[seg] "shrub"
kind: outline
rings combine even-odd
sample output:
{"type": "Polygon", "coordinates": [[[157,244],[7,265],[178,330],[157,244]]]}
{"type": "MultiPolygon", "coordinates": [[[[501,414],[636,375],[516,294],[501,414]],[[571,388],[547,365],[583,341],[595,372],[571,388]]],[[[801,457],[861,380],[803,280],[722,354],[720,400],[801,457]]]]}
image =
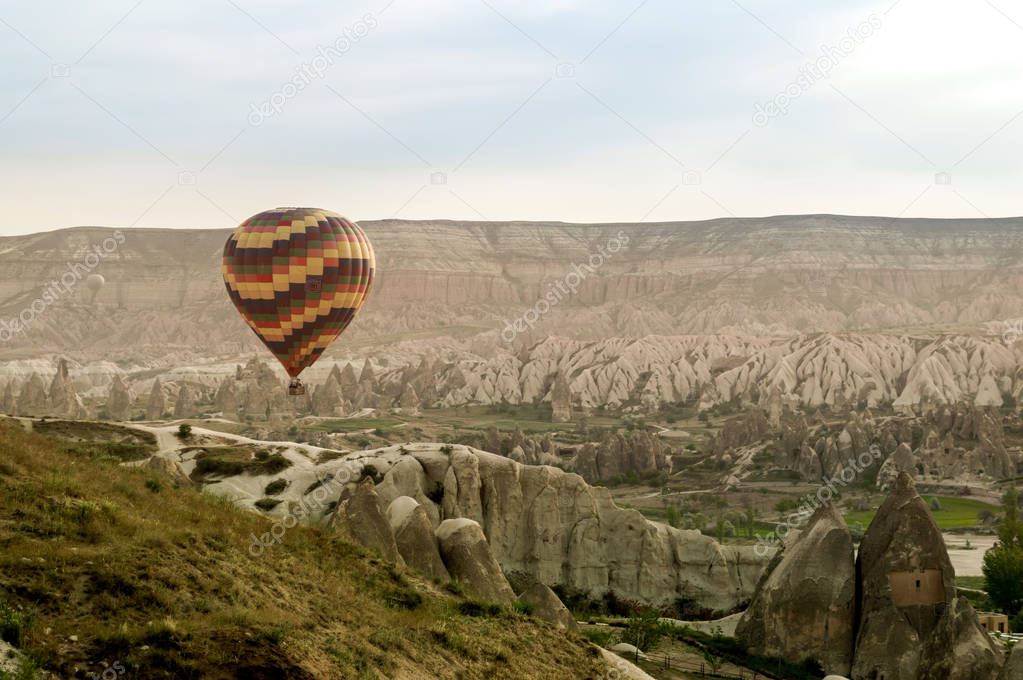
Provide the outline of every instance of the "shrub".
{"type": "Polygon", "coordinates": [[[192,433],[192,426],[187,423],[181,423],[178,428],[177,436],[182,439],[186,439],[190,437],[192,433]]]}
{"type": "Polygon", "coordinates": [[[607,648],[617,642],[617,631],[609,627],[601,627],[599,628],[587,628],[582,631],[584,637],[597,646],[607,648]]]}
{"type": "Polygon", "coordinates": [[[421,606],[423,602],[423,598],[421,594],[410,587],[406,587],[393,590],[386,596],[385,601],[389,606],[400,609],[414,610],[421,606]]]}
{"type": "Polygon", "coordinates": [[[774,507],[776,512],[783,513],[795,510],[799,507],[799,501],[795,498],[787,498],[789,497],[778,500],[774,507]]]}
{"type": "Polygon", "coordinates": [[[501,612],[501,605],[494,603],[479,602],[472,600],[465,600],[458,603],[457,607],[460,614],[464,616],[477,617],[486,616],[491,617],[498,616],[501,612]]]}
{"type": "Polygon", "coordinates": [[[304,496],[319,488],[333,479],[334,477],[333,473],[328,473],[321,477],[318,477],[316,481],[311,484],[304,492],[304,496]]]}
{"type": "Polygon", "coordinates": [[[16,647],[22,646],[23,642],[24,633],[29,621],[29,616],[22,611],[11,608],[6,603],[0,602],[0,639],[16,647]]]}
{"type": "Polygon", "coordinates": [[[193,474],[200,476],[212,475],[227,476],[234,476],[242,474],[246,469],[246,464],[240,461],[228,460],[213,456],[208,456],[197,459],[193,474]]]}
{"type": "Polygon", "coordinates": [[[278,494],[287,488],[289,482],[282,478],[274,480],[267,484],[264,490],[264,494],[267,496],[272,496],[278,494]]]}
{"type": "Polygon", "coordinates": [[[526,616],[532,616],[535,609],[533,605],[529,603],[518,601],[516,601],[514,606],[517,612],[526,616]]]}
{"type": "Polygon", "coordinates": [[[149,478],[145,480],[145,487],[151,491],[155,493],[159,493],[162,489],[162,483],[157,479],[153,478],[149,478]]]}
{"type": "Polygon", "coordinates": [[[246,471],[252,474],[275,474],[280,472],[292,465],[291,461],[280,454],[273,454],[260,461],[259,465],[250,466],[246,471]]]}
{"type": "Polygon", "coordinates": [[[442,482],[436,482],[431,490],[426,493],[427,498],[436,504],[440,504],[442,502],[444,494],[444,488],[442,482]]]}
{"type": "Polygon", "coordinates": [[[362,468],[360,472],[359,482],[361,482],[368,478],[372,480],[374,484],[382,483],[384,475],[377,470],[372,464],[365,464],[362,468]]]}
{"type": "Polygon", "coordinates": [[[283,501],[276,498],[265,497],[255,502],[255,507],[263,511],[269,511],[273,509],[283,501]]]}
{"type": "Polygon", "coordinates": [[[629,618],[628,624],[623,636],[623,641],[633,645],[642,651],[648,651],[654,648],[664,635],[664,630],[659,620],[660,616],[659,612],[653,608],[648,608],[629,618]]]}

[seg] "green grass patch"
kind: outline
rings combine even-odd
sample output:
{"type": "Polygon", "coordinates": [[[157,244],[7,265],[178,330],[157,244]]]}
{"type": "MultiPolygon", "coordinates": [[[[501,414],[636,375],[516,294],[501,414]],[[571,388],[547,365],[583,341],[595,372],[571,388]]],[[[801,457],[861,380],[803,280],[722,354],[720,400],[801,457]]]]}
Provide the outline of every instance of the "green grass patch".
{"type": "Polygon", "coordinates": [[[386,433],[404,424],[403,420],[388,415],[376,418],[326,419],[302,426],[302,430],[333,433],[345,433],[372,430],[380,430],[386,433]]]}
{"type": "MultiPolygon", "coordinates": [[[[999,506],[986,503],[973,499],[958,497],[937,496],[941,510],[931,510],[932,515],[939,528],[943,530],[966,529],[980,527],[979,512],[986,511],[994,513],[999,512],[999,506]]],[[[851,526],[857,523],[868,526],[876,514],[876,510],[851,512],[845,514],[846,523],[851,526]]],[[[922,496],[929,508],[934,496],[922,496]]]]}
{"type": "Polygon", "coordinates": [[[270,475],[278,473],[291,466],[292,462],[279,453],[274,453],[267,449],[260,449],[253,452],[250,446],[211,446],[187,450],[197,450],[194,467],[191,477],[200,482],[211,476],[224,477],[246,474],[253,475],[270,475]]]}
{"type": "Polygon", "coordinates": [[[986,591],[986,584],[984,576],[956,576],[957,587],[968,588],[976,590],[986,591]]]}

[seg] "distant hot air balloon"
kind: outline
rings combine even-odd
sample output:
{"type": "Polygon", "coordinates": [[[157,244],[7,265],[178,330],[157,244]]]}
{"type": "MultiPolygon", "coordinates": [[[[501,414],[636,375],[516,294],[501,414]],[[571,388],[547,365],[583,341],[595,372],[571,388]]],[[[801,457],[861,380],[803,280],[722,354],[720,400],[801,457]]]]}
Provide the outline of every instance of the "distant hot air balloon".
{"type": "Polygon", "coordinates": [[[312,208],[278,208],[257,214],[239,225],[225,244],[222,271],[229,297],[248,324],[281,363],[292,379],[289,389],[290,394],[304,394],[304,388],[298,378],[301,371],[315,362],[326,348],[347,328],[362,306],[374,277],[375,261],[372,245],[357,224],[333,212],[312,208]]]}
{"type": "Polygon", "coordinates": [[[98,294],[105,284],[105,278],[101,275],[95,273],[88,276],[85,281],[86,287],[90,292],[90,303],[94,301],[98,294]]]}

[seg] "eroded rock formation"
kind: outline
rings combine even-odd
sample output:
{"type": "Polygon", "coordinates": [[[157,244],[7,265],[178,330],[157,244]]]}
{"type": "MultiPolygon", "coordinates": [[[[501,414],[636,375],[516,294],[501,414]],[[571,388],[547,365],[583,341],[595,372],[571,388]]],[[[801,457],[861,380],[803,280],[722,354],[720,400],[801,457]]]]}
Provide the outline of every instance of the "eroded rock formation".
{"type": "Polygon", "coordinates": [[[355,487],[354,491],[345,494],[341,499],[334,513],[332,520],[332,526],[344,527],[353,538],[361,544],[378,552],[387,560],[396,564],[405,564],[398,550],[390,525],[382,509],[382,502],[376,491],[372,481],[367,479],[355,487]]]}
{"type": "Polygon", "coordinates": [[[107,417],[113,420],[120,420],[125,421],[130,419],[132,405],[134,401],[134,395],[118,373],[114,378],[107,396],[106,405],[106,409],[107,417]]]}
{"type": "Polygon", "coordinates": [[[509,604],[515,600],[515,595],[494,555],[480,525],[471,519],[461,518],[444,520],[436,529],[436,535],[444,562],[453,579],[461,583],[469,596],[489,602],[509,604]]]}
{"type": "Polygon", "coordinates": [[[800,662],[807,660],[816,660],[827,673],[848,675],[853,656],[856,580],[852,539],[844,519],[834,506],[825,503],[819,507],[796,539],[775,557],[736,629],[736,636],[754,654],[800,662]]]}
{"type": "Polygon", "coordinates": [[[518,597],[518,601],[531,607],[534,615],[555,625],[573,631],[578,630],[578,625],[573,615],[550,588],[542,583],[536,582],[526,588],[518,597]]]}
{"type": "Polygon", "coordinates": [[[982,632],[975,614],[967,603],[956,601],[954,573],[940,532],[908,474],[900,472],[893,490],[879,509],[860,546],[856,564],[860,595],[859,618],[852,673],[853,678],[885,678],[889,680],[929,680],[933,678],[994,678],[1001,663],[988,636],[982,632]],[[955,657],[957,653],[979,664],[991,662],[996,665],[976,668],[972,676],[955,657]]]}
{"type": "Polygon", "coordinates": [[[44,384],[40,376],[37,372],[33,372],[26,383],[22,387],[22,389],[18,398],[18,412],[24,414],[38,414],[45,413],[48,406],[46,393],[44,384]]]}
{"type": "Polygon", "coordinates": [[[48,397],[49,401],[49,413],[61,418],[76,419],[88,417],[88,412],[84,404],[79,396],[69,375],[67,361],[63,358],[58,361],[57,371],[50,385],[48,397]]]}
{"type": "Polygon", "coordinates": [[[167,405],[162,382],[158,377],[154,382],[149,395],[146,405],[146,418],[149,420],[155,420],[163,418],[167,405]]]}
{"type": "Polygon", "coordinates": [[[194,417],[198,412],[195,395],[191,386],[186,383],[182,383],[178,391],[174,409],[174,418],[178,419],[194,417]]]}
{"type": "Polygon", "coordinates": [[[427,513],[416,500],[407,496],[400,496],[389,504],[386,515],[395,539],[396,547],[407,565],[431,579],[447,581],[450,576],[441,558],[433,526],[427,513]]]}
{"type": "MultiPolygon", "coordinates": [[[[445,519],[466,518],[479,523],[496,558],[507,573],[523,572],[546,584],[573,586],[598,597],[608,590],[631,599],[668,605],[679,597],[689,597],[707,608],[727,610],[750,596],[768,559],[758,557],[751,546],[724,546],[695,530],[680,530],[646,520],[638,511],[616,507],[607,489],[588,486],[580,476],[549,467],[522,465],[503,457],[462,446],[453,446],[448,453],[436,445],[416,444],[360,453],[358,471],[371,464],[383,476],[376,489],[385,504],[405,495],[417,500],[435,526],[445,519]]],[[[323,467],[354,465],[341,460],[328,463],[323,467]]]]}
{"type": "Polygon", "coordinates": [[[805,528],[777,554],[761,580],[750,606],[737,625],[736,636],[754,654],[797,661],[816,660],[826,672],[866,680],[997,680],[1005,655],[991,640],[968,601],[955,595],[954,573],[940,532],[907,473],[899,472],[891,492],[875,516],[859,548],[854,567],[852,541],[842,515],[831,505],[820,505],[805,528]]]}

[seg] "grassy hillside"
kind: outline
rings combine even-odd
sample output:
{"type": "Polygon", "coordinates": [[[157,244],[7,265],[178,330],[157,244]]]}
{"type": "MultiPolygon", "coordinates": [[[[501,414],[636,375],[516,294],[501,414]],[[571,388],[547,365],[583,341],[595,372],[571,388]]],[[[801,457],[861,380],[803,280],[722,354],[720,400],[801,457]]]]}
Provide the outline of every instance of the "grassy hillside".
{"type": "Polygon", "coordinates": [[[147,471],[120,467],[118,453],[26,432],[13,420],[0,420],[0,636],[26,651],[35,664],[59,677],[192,678],[595,678],[605,671],[592,647],[539,621],[507,609],[467,606],[446,588],[390,566],[334,534],[305,526],[289,529],[282,542],[255,558],[248,551],[253,536],[269,531],[270,521],[147,471]]]}

